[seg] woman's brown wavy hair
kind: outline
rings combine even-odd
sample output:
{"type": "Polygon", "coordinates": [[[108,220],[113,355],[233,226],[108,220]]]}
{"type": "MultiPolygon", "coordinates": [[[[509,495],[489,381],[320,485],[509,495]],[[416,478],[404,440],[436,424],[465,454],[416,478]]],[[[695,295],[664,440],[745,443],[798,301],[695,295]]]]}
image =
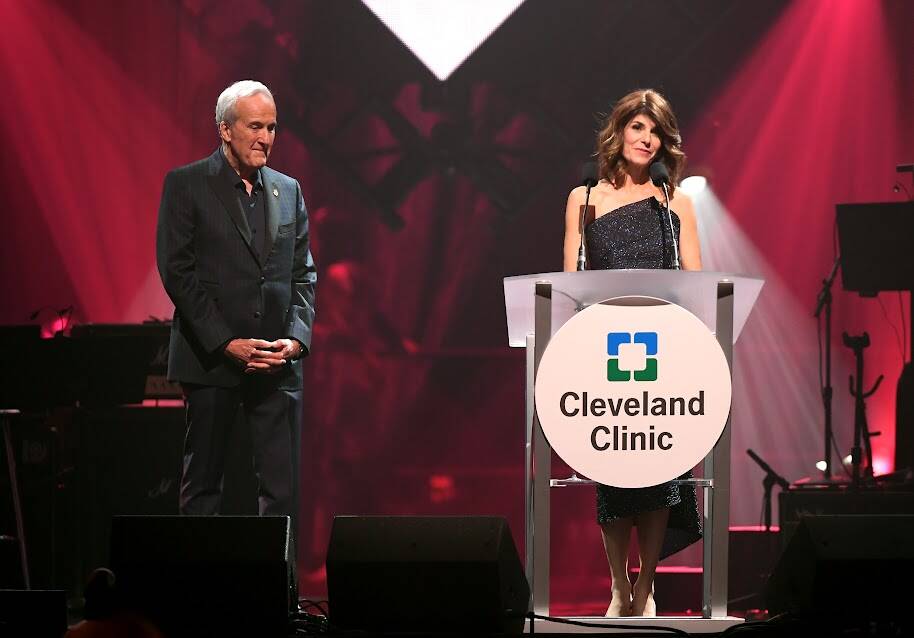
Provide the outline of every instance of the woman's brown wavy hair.
{"type": "Polygon", "coordinates": [[[638,114],[645,114],[657,123],[661,146],[653,161],[663,161],[669,170],[671,196],[685,169],[686,157],[681,148],[681,137],[676,118],[668,101],[658,92],[651,89],[639,89],[622,97],[616,104],[597,135],[597,152],[599,177],[606,180],[616,188],[621,188],[624,183],[625,169],[625,160],[622,154],[623,140],[623,132],[628,123],[638,114]]]}

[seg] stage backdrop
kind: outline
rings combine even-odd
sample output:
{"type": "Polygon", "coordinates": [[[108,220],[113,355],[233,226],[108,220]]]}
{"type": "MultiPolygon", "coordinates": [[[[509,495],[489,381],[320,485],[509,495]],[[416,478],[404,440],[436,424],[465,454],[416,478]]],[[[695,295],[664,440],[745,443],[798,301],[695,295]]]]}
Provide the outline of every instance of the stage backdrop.
{"type": "MultiPolygon", "coordinates": [[[[482,25],[444,17],[450,58],[427,63],[426,45],[390,30],[430,15],[436,3],[414,3],[414,11],[385,16],[360,2],[177,0],[144,2],[1,0],[0,56],[6,82],[0,165],[5,176],[0,321],[10,324],[38,321],[53,329],[58,310],[70,306],[79,322],[135,322],[171,316],[154,264],[154,230],[162,180],[168,168],[206,156],[218,144],[212,111],[219,91],[234,80],[253,77],[268,83],[277,98],[280,127],[271,165],[300,179],[310,212],[319,274],[314,353],[306,363],[303,488],[304,590],[321,591],[330,517],[342,513],[507,514],[519,546],[523,546],[523,354],[507,348],[501,284],[503,276],[560,270],[565,197],[591,151],[598,117],[629,89],[652,86],[665,92],[679,114],[691,169],[707,177],[709,188],[695,195],[706,268],[763,275],[769,281],[737,351],[734,414],[733,522],[757,524],[763,473],[743,453],[751,446],[789,480],[816,475],[814,464],[822,458],[822,423],[815,321],[811,317],[820,283],[832,265],[835,203],[896,200],[894,164],[914,161],[914,5],[898,0],[882,2],[538,1],[462,5],[488,14],[482,25]]],[[[891,470],[894,440],[894,387],[904,358],[907,297],[888,293],[866,301],[835,288],[835,441],[842,456],[850,450],[853,412],[846,382],[852,359],[840,342],[841,331],[871,333],[867,384],[880,372],[887,380],[868,404],[878,470],[891,470]]],[[[553,508],[555,596],[560,600],[581,583],[595,601],[609,596],[590,489],[556,493],[553,508]]],[[[694,549],[666,561],[673,565],[698,565],[701,557],[694,549]]]]}

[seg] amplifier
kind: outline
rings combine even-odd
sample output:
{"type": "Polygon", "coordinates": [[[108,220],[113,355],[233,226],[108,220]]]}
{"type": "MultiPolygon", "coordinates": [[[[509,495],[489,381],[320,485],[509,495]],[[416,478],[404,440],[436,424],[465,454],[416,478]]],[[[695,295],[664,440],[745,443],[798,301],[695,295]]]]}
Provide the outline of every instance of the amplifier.
{"type": "Polygon", "coordinates": [[[787,542],[797,527],[802,517],[826,515],[883,515],[914,514],[914,490],[871,488],[852,489],[848,487],[798,488],[781,492],[779,496],[779,515],[782,541],[782,545],[787,542]]]}
{"type": "MultiPolygon", "coordinates": [[[[83,324],[73,328],[72,336],[87,349],[92,350],[97,357],[113,350],[118,351],[118,356],[123,357],[123,347],[132,348],[136,353],[133,359],[132,371],[142,385],[142,397],[146,399],[182,399],[182,392],[179,384],[169,382],[166,377],[171,322],[149,322],[141,324],[83,324]]],[[[110,380],[106,380],[106,386],[111,386],[110,380]]]]}

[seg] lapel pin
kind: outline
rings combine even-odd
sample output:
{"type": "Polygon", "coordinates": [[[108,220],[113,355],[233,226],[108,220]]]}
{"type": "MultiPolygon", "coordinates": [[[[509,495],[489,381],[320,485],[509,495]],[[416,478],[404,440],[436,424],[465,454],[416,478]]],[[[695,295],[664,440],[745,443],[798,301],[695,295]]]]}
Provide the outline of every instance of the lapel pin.
{"type": "Polygon", "coordinates": [[[275,197],[279,197],[279,193],[278,188],[274,187],[272,192],[275,197]]]}

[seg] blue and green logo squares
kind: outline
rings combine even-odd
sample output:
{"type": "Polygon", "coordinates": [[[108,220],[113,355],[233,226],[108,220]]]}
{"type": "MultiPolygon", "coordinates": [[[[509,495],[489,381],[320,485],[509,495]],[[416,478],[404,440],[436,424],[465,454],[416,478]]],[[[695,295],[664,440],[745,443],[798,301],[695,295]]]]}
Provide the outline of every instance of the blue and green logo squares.
{"type": "Polygon", "coordinates": [[[656,357],[658,350],[658,336],[656,332],[637,332],[633,335],[628,332],[609,332],[607,336],[607,380],[612,382],[621,381],[630,381],[634,375],[634,381],[656,381],[658,366],[656,357]],[[639,369],[631,369],[628,363],[624,366],[620,366],[620,346],[630,344],[643,344],[645,354],[644,367],[639,369]]]}

